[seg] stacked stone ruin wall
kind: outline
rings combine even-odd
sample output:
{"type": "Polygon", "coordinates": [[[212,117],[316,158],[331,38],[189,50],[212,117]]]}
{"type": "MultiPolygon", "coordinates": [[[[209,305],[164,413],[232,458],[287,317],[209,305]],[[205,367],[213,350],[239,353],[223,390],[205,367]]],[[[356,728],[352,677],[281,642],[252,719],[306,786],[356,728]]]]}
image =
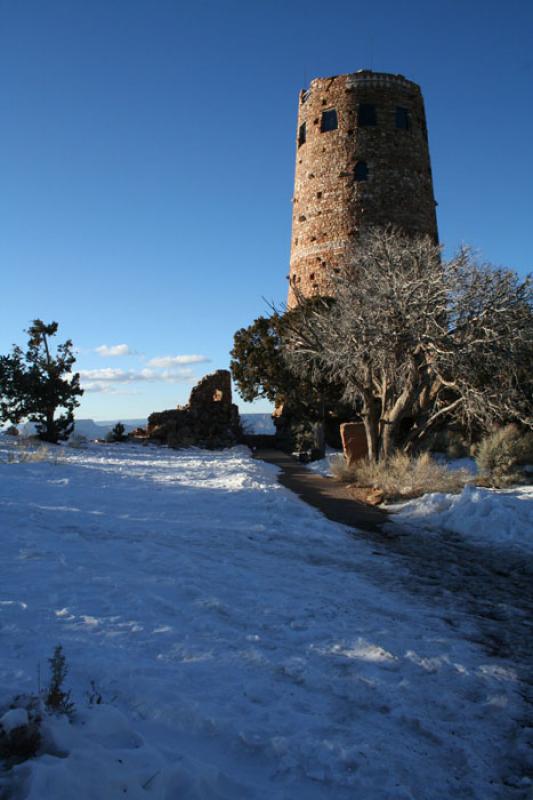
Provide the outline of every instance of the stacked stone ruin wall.
{"type": "Polygon", "coordinates": [[[359,232],[367,227],[394,224],[411,233],[428,234],[437,241],[437,227],[424,105],[419,86],[402,77],[380,73],[362,72],[311,81],[310,89],[300,94],[297,137],[305,124],[305,143],[297,142],[291,249],[289,306],[295,303],[294,286],[305,296],[331,292],[331,277],[354,252],[359,232]],[[365,127],[358,125],[359,104],[372,104],[376,109],[377,125],[365,127]],[[323,111],[336,109],[338,129],[321,132],[323,111]],[[406,109],[409,129],[397,128],[397,108],[406,109]],[[368,170],[368,179],[357,181],[355,172],[358,162],[364,162],[368,170]]]}

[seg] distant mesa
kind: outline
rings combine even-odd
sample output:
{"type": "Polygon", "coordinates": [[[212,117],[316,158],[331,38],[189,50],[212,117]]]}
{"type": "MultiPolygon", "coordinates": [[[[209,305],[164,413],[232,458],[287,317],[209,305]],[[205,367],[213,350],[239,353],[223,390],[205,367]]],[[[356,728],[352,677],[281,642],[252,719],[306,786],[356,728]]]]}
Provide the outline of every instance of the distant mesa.
{"type": "MultiPolygon", "coordinates": [[[[96,422],[92,419],[89,418],[85,419],[76,419],[72,436],[82,436],[89,440],[104,439],[106,435],[119,420],[96,422]]],[[[18,429],[21,436],[27,437],[36,435],[37,430],[34,423],[27,422],[19,426],[18,429]]],[[[123,421],[127,434],[141,425],[145,426],[146,420],[138,420],[133,420],[123,421]]]]}

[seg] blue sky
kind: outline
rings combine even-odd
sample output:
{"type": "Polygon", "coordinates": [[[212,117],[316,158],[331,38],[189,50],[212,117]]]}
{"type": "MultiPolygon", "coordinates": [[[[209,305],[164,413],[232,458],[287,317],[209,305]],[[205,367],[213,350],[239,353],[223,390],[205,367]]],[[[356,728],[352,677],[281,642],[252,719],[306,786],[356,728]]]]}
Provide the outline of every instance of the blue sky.
{"type": "Polygon", "coordinates": [[[61,338],[71,337],[80,351],[78,362],[89,388],[78,414],[95,418],[133,418],[186,401],[193,378],[227,365],[234,331],[267,310],[266,300],[283,301],[286,296],[298,93],[311,79],[366,68],[403,74],[421,85],[426,103],[440,236],[449,253],[462,242],[472,243],[486,260],[525,273],[531,269],[533,100],[533,4],[525,0],[426,0],[373,2],[246,0],[201,0],[189,3],[163,0],[0,0],[0,259],[3,301],[0,322],[0,353],[25,340],[23,330],[34,317],[59,321],[61,338]]]}

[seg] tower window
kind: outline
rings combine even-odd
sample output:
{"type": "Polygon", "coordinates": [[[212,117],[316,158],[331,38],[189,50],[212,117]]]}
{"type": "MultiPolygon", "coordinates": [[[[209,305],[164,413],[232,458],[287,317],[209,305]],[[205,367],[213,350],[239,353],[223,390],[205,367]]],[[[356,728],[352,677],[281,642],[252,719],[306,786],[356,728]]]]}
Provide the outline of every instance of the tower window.
{"type": "Polygon", "coordinates": [[[360,127],[373,126],[377,126],[377,119],[376,108],[374,104],[367,104],[363,103],[359,104],[358,111],[358,124],[360,127]]]}
{"type": "Polygon", "coordinates": [[[409,114],[408,110],[402,107],[396,107],[395,112],[395,124],[397,129],[410,130],[410,123],[409,114]]]}
{"type": "Polygon", "coordinates": [[[301,147],[306,141],[306,124],[305,122],[300,125],[298,135],[298,147],[301,147]]]}
{"type": "Polygon", "coordinates": [[[338,122],[336,109],[329,109],[329,110],[322,112],[321,121],[321,132],[327,132],[335,130],[338,128],[338,122]]]}
{"type": "Polygon", "coordinates": [[[368,168],[367,163],[363,161],[358,161],[355,167],[354,174],[354,178],[356,182],[367,181],[368,179],[368,168]]]}

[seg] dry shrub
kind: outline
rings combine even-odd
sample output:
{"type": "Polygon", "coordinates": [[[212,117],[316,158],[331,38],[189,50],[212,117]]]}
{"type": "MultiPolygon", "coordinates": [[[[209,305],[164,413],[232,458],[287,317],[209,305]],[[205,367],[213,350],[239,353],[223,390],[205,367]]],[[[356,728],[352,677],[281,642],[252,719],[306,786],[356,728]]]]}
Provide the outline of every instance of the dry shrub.
{"type": "Polygon", "coordinates": [[[333,477],[342,482],[349,483],[353,483],[355,479],[353,465],[349,465],[343,453],[339,453],[330,457],[329,462],[331,473],[333,477]]]}
{"type": "Polygon", "coordinates": [[[366,460],[360,460],[349,466],[342,455],[332,462],[332,474],[340,480],[351,483],[359,487],[369,487],[379,489],[383,492],[384,499],[389,501],[414,498],[430,492],[460,492],[471,477],[467,470],[451,470],[433,460],[428,452],[413,458],[398,451],[388,459],[377,463],[366,460]]]}
{"type": "Polygon", "coordinates": [[[465,437],[459,430],[452,428],[444,428],[431,434],[427,439],[428,449],[432,452],[445,453],[449,459],[454,459],[461,458],[469,455],[469,445],[465,437]]]}
{"type": "Polygon", "coordinates": [[[476,460],[481,476],[485,478],[495,487],[502,487],[517,483],[524,483],[527,479],[524,467],[528,464],[533,464],[533,431],[522,431],[516,425],[512,424],[495,431],[480,442],[477,449],[476,460]]]}
{"type": "Polygon", "coordinates": [[[51,448],[45,445],[35,445],[24,441],[16,443],[15,447],[8,455],[8,463],[48,462],[57,463],[57,453],[53,452],[51,448]]]}

